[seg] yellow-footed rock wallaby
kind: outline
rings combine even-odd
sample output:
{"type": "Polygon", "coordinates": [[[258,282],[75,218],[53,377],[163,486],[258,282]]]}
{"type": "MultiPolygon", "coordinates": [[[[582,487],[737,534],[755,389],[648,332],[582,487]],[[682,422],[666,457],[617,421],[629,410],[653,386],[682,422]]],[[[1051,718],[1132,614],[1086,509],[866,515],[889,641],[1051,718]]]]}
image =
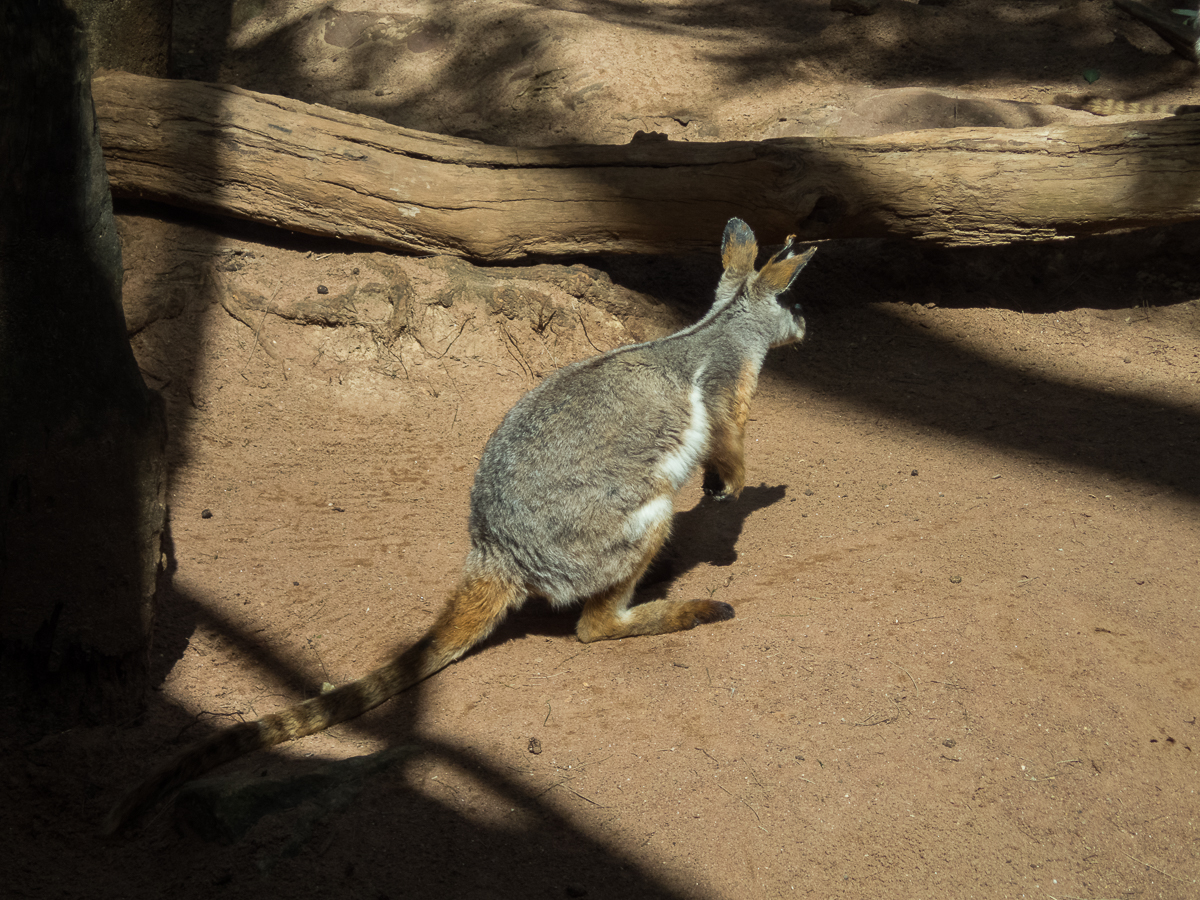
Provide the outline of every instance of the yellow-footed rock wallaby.
{"type": "Polygon", "coordinates": [[[125,826],[144,809],[189,780],[245,754],[320,731],[359,716],[450,664],[489,636],[507,614],[533,594],[547,598],[555,607],[583,603],[576,634],[583,642],[678,631],[734,617],[734,607],[714,600],[658,600],[630,606],[636,584],[670,535],[675,494],[700,467],[705,491],[719,499],[736,497],[744,486],[744,435],[750,404],[767,350],[803,339],[806,324],[797,306],[780,299],[815,251],[794,252],[791,241],[756,272],[757,242],[747,223],[735,218],[726,226],[722,247],[723,271],[712,308],[699,322],[660,340],[621,347],[556,371],[516,403],[487,442],[471,491],[470,544],[460,581],[426,635],[371,674],[285,710],[222,730],[160,766],[111,811],[103,827],[108,834],[125,826]]]}

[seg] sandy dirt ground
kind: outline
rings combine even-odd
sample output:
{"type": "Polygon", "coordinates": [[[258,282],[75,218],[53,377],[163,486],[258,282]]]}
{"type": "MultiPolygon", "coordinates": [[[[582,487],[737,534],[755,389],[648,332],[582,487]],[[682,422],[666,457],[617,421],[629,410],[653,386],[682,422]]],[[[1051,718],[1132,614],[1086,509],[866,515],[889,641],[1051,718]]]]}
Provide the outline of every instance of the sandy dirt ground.
{"type": "MultiPolygon", "coordinates": [[[[405,258],[156,207],[121,205],[130,336],[146,381],[167,399],[171,423],[170,552],[153,650],[157,689],[137,721],[33,737],[19,727],[0,739],[7,808],[0,871],[6,897],[719,898],[781,897],[1188,898],[1200,896],[1200,271],[1200,226],[1036,246],[948,251],[910,243],[850,242],[823,247],[798,284],[811,337],[770,357],[748,429],[748,486],[738,503],[714,504],[685,488],[665,569],[644,596],[722,599],[737,608],[735,620],[667,636],[580,645],[572,617],[533,601],[478,652],[360,720],[223,768],[216,785],[255,785],[275,808],[262,818],[207,817],[204,792],[193,790],[114,841],[95,835],[103,812],[152,764],[228,723],[253,718],[363,674],[428,628],[465,552],[469,486],[484,442],[507,409],[550,370],[598,351],[669,332],[704,312],[720,269],[716,253],[688,259],[604,259],[481,269],[451,258],[405,258]]],[[[895,3],[858,17],[817,2],[247,2],[177,6],[178,72],[372,113],[399,124],[505,143],[625,142],[639,129],[700,141],[965,124],[960,115],[1045,121],[1086,115],[1039,105],[1059,90],[1185,101],[1196,84],[1194,69],[1102,1],[895,3]]]]}

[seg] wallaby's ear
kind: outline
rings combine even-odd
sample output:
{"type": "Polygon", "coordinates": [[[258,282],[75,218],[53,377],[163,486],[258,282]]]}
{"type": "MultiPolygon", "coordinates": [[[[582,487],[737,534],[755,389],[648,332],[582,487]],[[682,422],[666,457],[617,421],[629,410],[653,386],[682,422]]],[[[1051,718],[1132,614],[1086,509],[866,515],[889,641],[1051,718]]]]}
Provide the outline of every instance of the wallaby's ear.
{"type": "Polygon", "coordinates": [[[725,270],[739,276],[746,276],[753,272],[758,250],[756,239],[750,227],[739,218],[731,218],[727,224],[722,243],[722,263],[725,270]]]}
{"type": "Polygon", "coordinates": [[[796,277],[816,252],[816,245],[801,253],[793,255],[790,248],[795,236],[789,236],[784,248],[763,267],[758,276],[758,283],[768,287],[774,294],[779,294],[788,289],[796,277]]]}

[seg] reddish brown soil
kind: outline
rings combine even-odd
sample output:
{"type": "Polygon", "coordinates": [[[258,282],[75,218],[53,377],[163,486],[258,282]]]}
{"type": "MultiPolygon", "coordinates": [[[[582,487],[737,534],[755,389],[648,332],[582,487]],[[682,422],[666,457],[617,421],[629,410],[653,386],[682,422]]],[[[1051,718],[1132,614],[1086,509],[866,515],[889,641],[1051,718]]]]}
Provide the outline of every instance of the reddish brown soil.
{"type": "MultiPolygon", "coordinates": [[[[336,760],[412,746],[345,794],[323,795],[265,818],[231,844],[205,839],[164,811],[115,842],[94,835],[102,812],[147,768],[194,739],[359,676],[428,627],[465,551],[468,495],[479,451],[507,408],[549,370],[602,349],[669,330],[706,309],[717,274],[716,252],[698,260],[588,260],[586,265],[476,269],[460,261],[406,259],[153,209],[125,207],[126,303],[135,351],[149,383],[166,397],[171,416],[170,557],[153,658],[161,684],[138,722],[4,741],[5,895],[22,897],[709,898],[786,897],[1200,897],[1200,470],[1200,229],[1187,227],[1054,245],[951,252],[871,241],[824,247],[800,280],[811,338],[771,357],[747,438],[748,487],[737,504],[710,505],[693,484],[681,499],[670,571],[647,595],[711,596],[736,606],[736,620],[669,636],[579,645],[571,618],[532,603],[480,651],[363,719],[222,770],[289,780],[336,760]]],[[[1020,100],[1083,85],[1071,76],[1094,65],[1122,97],[1194,84],[1192,72],[1101,2],[898,4],[859,19],[815,3],[503,3],[394,4],[410,56],[302,55],[303,13],[334,15],[324,4],[236,3],[231,52],[195,37],[189,72],[333,103],[404,94],[382,114],[404,124],[515,142],[624,139],[636,128],[692,132],[674,113],[685,102],[709,137],[748,137],[776,109],[842,110],[882,85],[931,87],[1020,100]],[[604,67],[604,100],[572,120],[561,87],[602,78],[588,67],[604,67]],[[534,106],[519,78],[551,81],[534,106]],[[293,73],[268,66],[288,45],[293,73]],[[438,79],[412,80],[416,55],[438,79]]],[[[876,99],[869,127],[889,127],[876,99]]]]}

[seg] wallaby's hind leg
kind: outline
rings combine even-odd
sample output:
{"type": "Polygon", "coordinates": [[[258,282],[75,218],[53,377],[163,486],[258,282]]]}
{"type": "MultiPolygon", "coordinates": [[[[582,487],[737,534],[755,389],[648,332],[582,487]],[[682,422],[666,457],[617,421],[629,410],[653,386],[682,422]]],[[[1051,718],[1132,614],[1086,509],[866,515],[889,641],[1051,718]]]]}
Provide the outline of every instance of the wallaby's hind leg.
{"type": "Polygon", "coordinates": [[[731,605],[719,601],[705,600],[657,600],[629,607],[637,581],[633,578],[588,599],[576,629],[580,641],[585,642],[641,635],[662,634],[691,629],[695,626],[734,618],[735,612],[731,605]]]}
{"type": "Polygon", "coordinates": [[[629,607],[638,582],[669,535],[669,520],[658,528],[641,563],[631,577],[587,599],[576,629],[578,638],[583,642],[640,635],[661,634],[690,629],[698,625],[731,619],[735,614],[733,607],[723,602],[708,600],[692,600],[688,601],[660,600],[629,607]]]}

